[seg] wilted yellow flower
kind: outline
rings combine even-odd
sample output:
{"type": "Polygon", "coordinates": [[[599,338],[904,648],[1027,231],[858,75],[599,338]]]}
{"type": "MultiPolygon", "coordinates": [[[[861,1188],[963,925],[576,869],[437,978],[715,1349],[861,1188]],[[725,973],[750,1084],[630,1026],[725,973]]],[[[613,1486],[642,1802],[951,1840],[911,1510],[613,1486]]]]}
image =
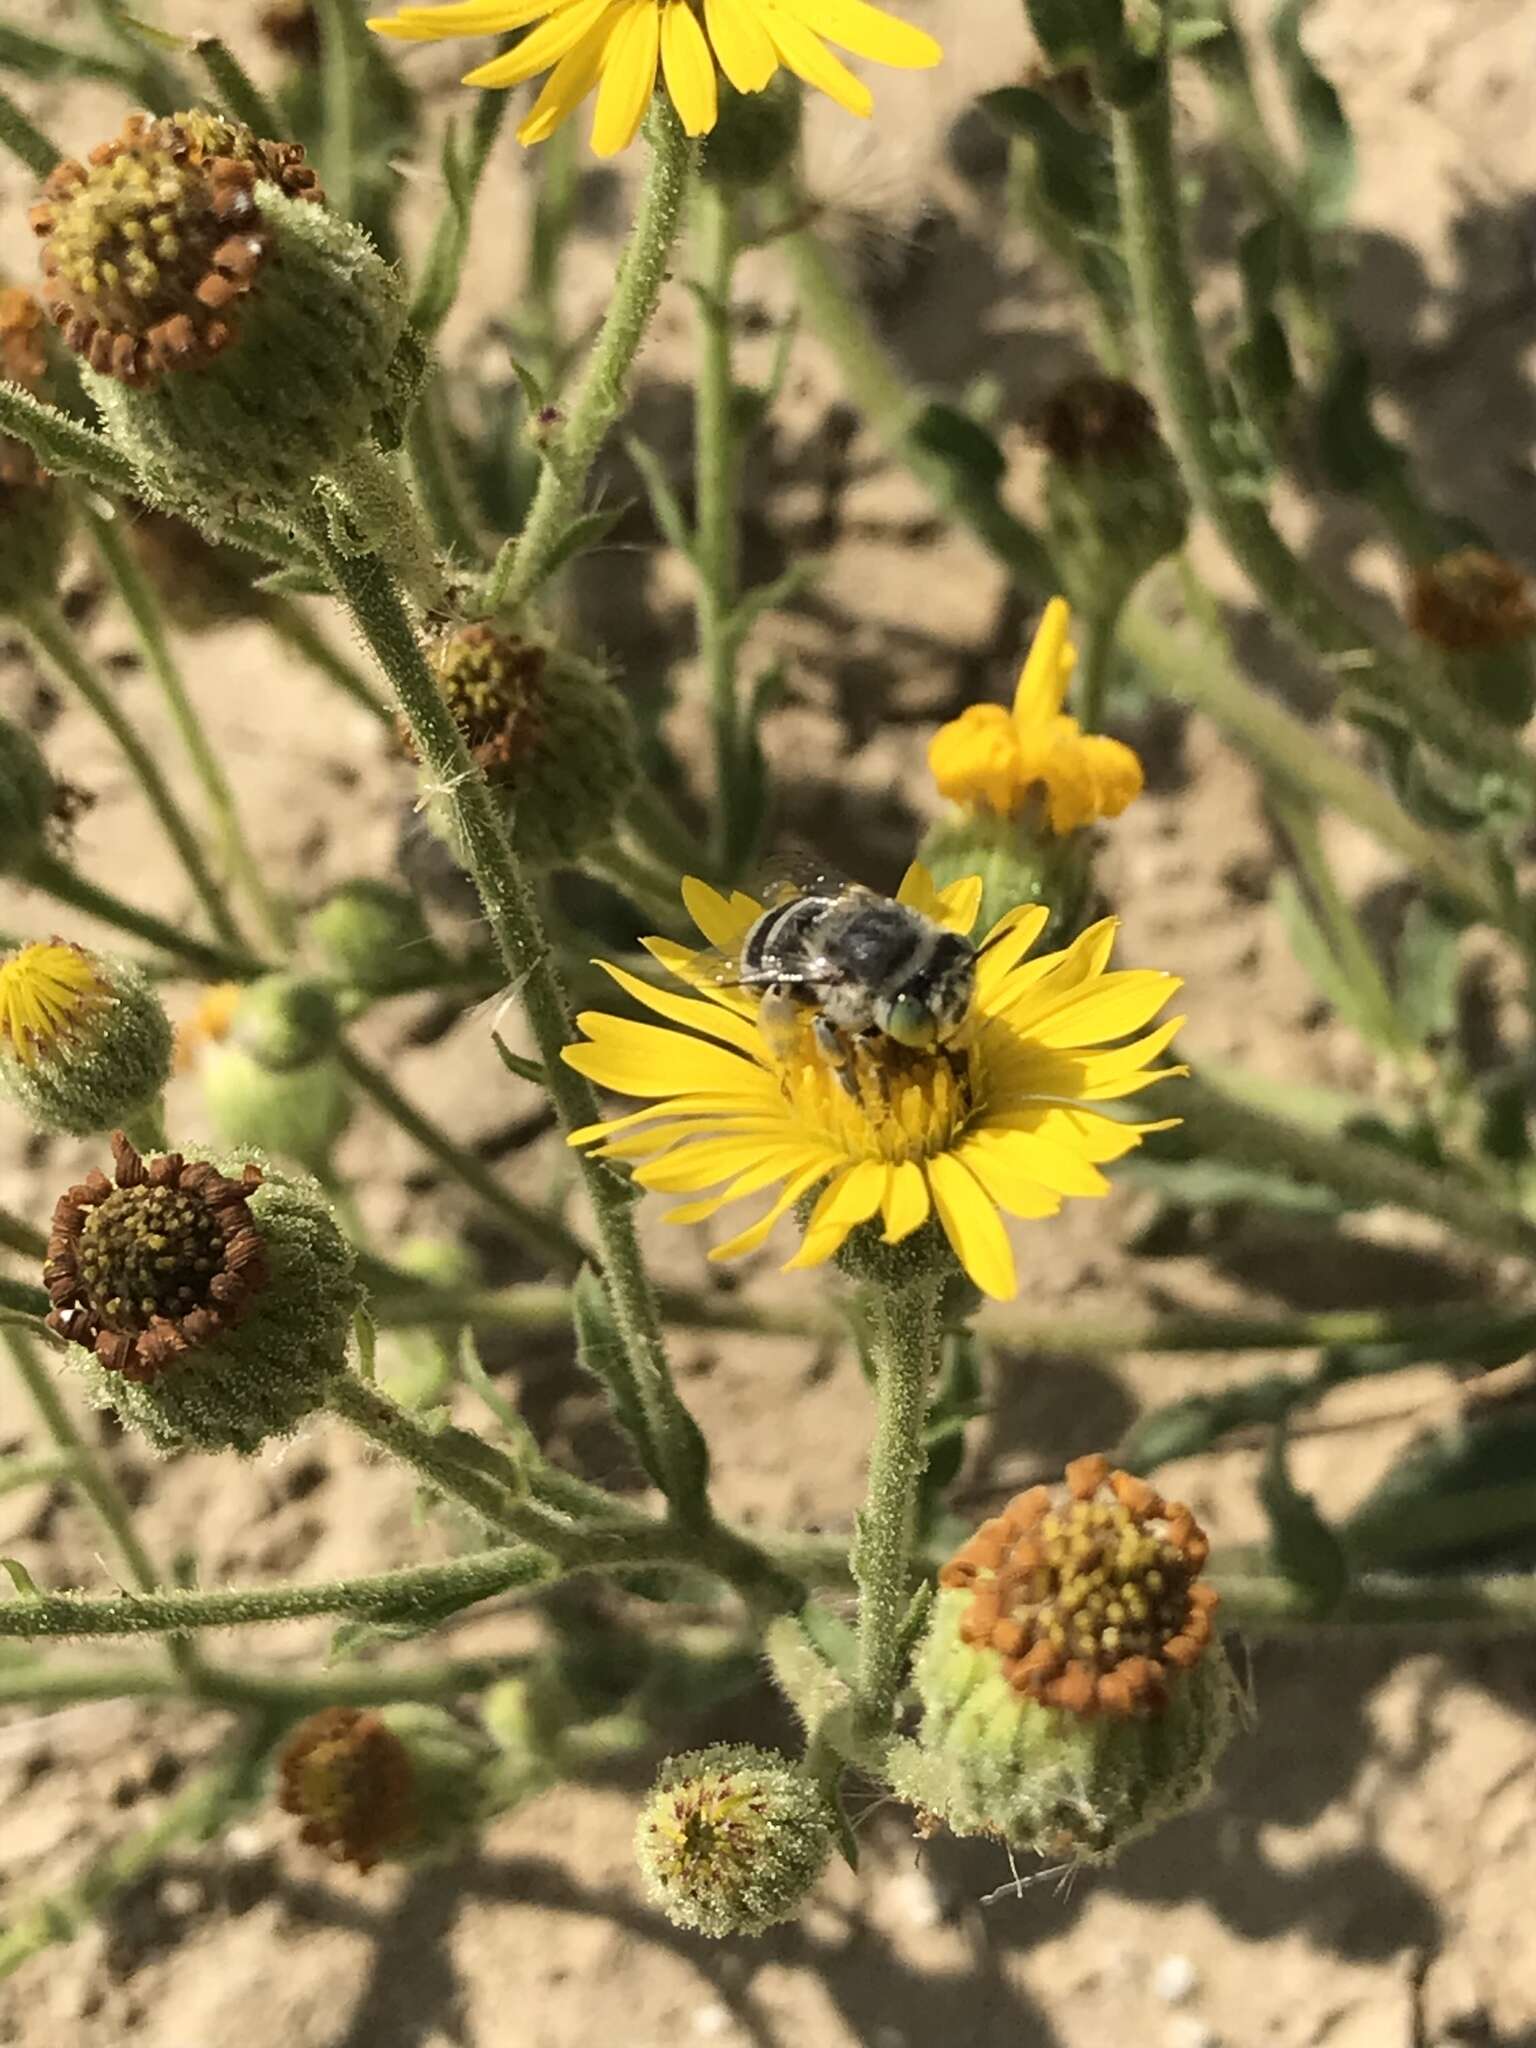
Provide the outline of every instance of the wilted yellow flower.
{"type": "MultiPolygon", "coordinates": [[[[1065,950],[1026,960],[1050,913],[1027,905],[999,920],[978,951],[975,999],[960,1038],[937,1050],[913,1051],[885,1038],[854,1044],[845,1087],[814,1044],[809,1007],[789,1047],[760,1028],[758,992],[719,983],[717,959],[663,939],[645,941],[653,956],[697,995],[661,990],[603,962],[612,978],[666,1026],[591,1011],[578,1018],[588,1041],[565,1048],[566,1061],[606,1089],[652,1099],[652,1106],[575,1132],[571,1141],[636,1164],[634,1177],[644,1188],[703,1196],[668,1212],[671,1222],[701,1222],[732,1201],[778,1187],[767,1212],[709,1254],[723,1260],[757,1249],[784,1213],[820,1187],[791,1267],[811,1267],[833,1256],[856,1227],[880,1219],[885,1244],[901,1242],[934,1218],[974,1284],[996,1299],[1012,1298],[1018,1288],[1013,1255],[1002,1219],[1050,1217],[1068,1196],[1102,1196],[1110,1185],[1098,1168],[1132,1150],[1154,1125],[1117,1121],[1103,1108],[1183,1069],[1152,1067],[1182,1020],[1143,1030],[1180,984],[1174,976],[1151,970],[1106,971],[1118,921],[1102,919],[1065,950]]],[[[762,912],[762,904],[740,891],[729,899],[691,878],[682,891],[692,918],[713,947],[730,953],[762,912]]],[[[968,934],[978,912],[982,884],[971,877],[938,892],[924,868],[912,867],[897,899],[956,932],[968,934]]]]}
{"type": "Polygon", "coordinates": [[[873,105],[869,90],[826,46],[829,41],[860,57],[903,68],[926,68],[940,61],[940,47],[930,35],[860,0],[701,0],[585,0],[455,0],[455,5],[405,5],[395,15],[368,20],[377,33],[412,42],[532,30],[515,48],[469,71],[462,82],[488,88],[509,88],[548,70],[551,74],[517,133],[525,145],[543,141],[597,88],[592,147],[602,157],[629,146],[661,77],[686,133],[699,136],[714,129],[718,108],[717,68],[740,93],[763,91],[782,65],[853,113],[867,118],[873,105]]]}
{"type": "Polygon", "coordinates": [[[1132,749],[1113,738],[1083,733],[1077,720],[1062,711],[1076,656],[1069,639],[1070,607],[1057,596],[1049,602],[1019,677],[1011,712],[997,704],[975,704],[939,730],[930,744],[929,766],[942,793],[960,805],[1010,816],[1018,813],[1043,793],[1046,822],[1051,833],[1059,837],[1100,818],[1118,816],[1143,789],[1141,761],[1132,749]]]}

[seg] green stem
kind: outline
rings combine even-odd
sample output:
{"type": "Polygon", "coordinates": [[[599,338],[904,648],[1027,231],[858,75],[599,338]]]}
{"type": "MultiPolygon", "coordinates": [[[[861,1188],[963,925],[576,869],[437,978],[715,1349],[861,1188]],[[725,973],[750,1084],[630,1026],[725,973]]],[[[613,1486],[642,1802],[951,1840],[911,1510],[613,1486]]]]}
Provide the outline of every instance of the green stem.
{"type": "Polygon", "coordinates": [[[440,1127],[407,1100],[384,1073],[345,1039],[336,1046],[336,1060],[355,1086],[430,1156],[467,1187],[499,1217],[516,1241],[541,1261],[572,1269],[588,1261],[590,1255],[583,1243],[556,1218],[524,1202],[508,1190],[474,1153],[454,1143],[440,1127]]]}
{"type": "Polygon", "coordinates": [[[163,1098],[157,1096],[130,1116],[125,1115],[122,1122],[125,1135],[141,1154],[162,1153],[170,1150],[163,1098]]]}
{"type": "Polygon", "coordinates": [[[321,87],[324,115],[324,178],[328,202],[342,218],[352,216],[357,148],[357,68],[352,42],[356,29],[356,15],[350,15],[346,0],[318,0],[321,23],[321,87]]]}
{"type": "Polygon", "coordinates": [[[281,118],[270,105],[228,46],[220,37],[202,33],[193,39],[192,55],[206,73],[223,110],[236,120],[245,123],[258,136],[272,138],[282,135],[281,118]]]}
{"type": "Polygon", "coordinates": [[[43,662],[84,701],[113,737],[137,779],[150,806],[174,848],[219,940],[233,949],[242,945],[239,931],[209,871],[201,849],[155,759],[123,713],[111,691],[87,659],[54,602],[39,597],[20,614],[19,621],[43,662]]]}
{"type": "Polygon", "coordinates": [[[1418,1050],[1401,1023],[1393,995],[1353,908],[1344,895],[1324,848],[1315,808],[1286,794],[1271,790],[1270,804],[1292,846],[1302,875],[1312,895],[1334,957],[1370,1021],[1371,1035],[1378,1045],[1400,1060],[1410,1059],[1418,1050]]]}
{"type": "Polygon", "coordinates": [[[1320,801],[1348,816],[1409,864],[1427,882],[1455,898],[1480,919],[1508,928],[1512,914],[1489,874],[1465,855],[1458,844],[1420,825],[1381,785],[1350,761],[1322,743],[1313,729],[1259,692],[1207,644],[1159,623],[1143,606],[1135,606],[1122,617],[1120,643],[1143,663],[1161,691],[1205,713],[1267,776],[1296,792],[1305,801],[1320,801]]]}
{"type": "MultiPolygon", "coordinates": [[[[0,1336],[32,1404],[54,1446],[72,1462],[74,1480],[122,1558],[135,1585],[146,1595],[158,1591],[159,1575],[134,1526],[130,1507],[108,1471],[91,1449],[60,1396],[53,1373],[39,1357],[30,1338],[14,1328],[6,1328],[0,1336]]],[[[198,1671],[197,1652],[187,1639],[173,1636],[167,1643],[167,1653],[179,1673],[190,1682],[198,1671]]]]}
{"type": "Polygon", "coordinates": [[[1182,207],[1174,156],[1168,68],[1165,58],[1153,87],[1131,105],[1111,108],[1116,171],[1137,318],[1163,395],[1164,421],[1193,495],[1276,620],[1309,656],[1322,658],[1332,672],[1411,715],[1420,732],[1448,753],[1536,792],[1536,759],[1512,743],[1508,732],[1447,689],[1438,674],[1422,663],[1380,645],[1312,575],[1277,531],[1260,501],[1232,489],[1219,438],[1215,398],[1206,364],[1182,238],[1182,207]]]}
{"type": "Polygon", "coordinates": [[[281,948],[292,941],[292,916],[273,898],[243,829],[235,793],[209,740],[170,646],[155,595],[123,533],[120,520],[86,509],[87,524],[107,572],[134,624],[147,664],[159,683],[175,725],[213,813],[225,861],[256,912],[269,938],[281,948]]]}
{"type": "Polygon", "coordinates": [[[923,1433],[930,1385],[937,1370],[940,1339],[937,1280],[927,1276],[871,1292],[869,1306],[877,1408],[866,1493],[852,1554],[852,1570],[859,1589],[857,1664],[854,1715],[855,1741],[866,1742],[885,1736],[890,1730],[902,1673],[902,1633],[912,1586],[918,1485],[928,1457],[923,1433]]]}
{"type": "MultiPolygon", "coordinates": [[[[329,1705],[367,1705],[409,1700],[431,1701],[476,1693],[527,1664],[525,1655],[447,1659],[433,1664],[376,1667],[345,1660],[332,1669],[295,1673],[209,1668],[201,1676],[196,1695],[200,1700],[233,1708],[269,1708],[293,1718],[329,1705]]],[[[59,1663],[51,1657],[45,1662],[0,1665],[0,1704],[50,1706],[83,1701],[128,1698],[187,1698],[187,1689],[177,1676],[156,1665],[115,1662],[97,1665],[59,1663]]]]}
{"type": "Polygon", "coordinates": [[[283,642],[394,736],[395,724],[392,711],[371,685],[317,629],[301,605],[280,596],[271,600],[266,615],[268,625],[283,642]]]}
{"type": "Polygon", "coordinates": [[[1074,638],[1079,659],[1073,681],[1073,707],[1084,732],[1102,732],[1118,630],[1125,594],[1122,590],[1109,604],[1083,609],[1074,620],[1074,638]]]}
{"type": "Polygon", "coordinates": [[[72,1477],[76,1469],[72,1455],[60,1452],[27,1458],[11,1458],[0,1462],[0,1496],[37,1484],[47,1484],[72,1477]]]}
{"type": "Polygon", "coordinates": [[[10,151],[22,165],[40,180],[45,179],[61,160],[61,153],[51,141],[30,119],[7,93],[0,91],[0,146],[10,151]]]}
{"type": "Polygon", "coordinates": [[[1255,1637],[1317,1633],[1341,1628],[1455,1626],[1468,1633],[1523,1635],[1536,1630],[1536,1573],[1362,1578],[1326,1615],[1316,1615],[1305,1589],[1277,1576],[1226,1572],[1218,1568],[1211,1574],[1222,1595],[1221,1621],[1255,1637]]]}
{"type": "Polygon", "coordinates": [[[665,281],[668,257],[680,220],[694,153],[670,107],[659,98],[653,104],[648,127],[652,153],[632,232],[622,257],[607,310],[578,389],[545,464],[523,531],[503,549],[486,586],[483,609],[517,611],[547,575],[568,528],[581,509],[587,477],[605,438],[622,409],[627,378],[665,281]]]}
{"type": "Polygon", "coordinates": [[[417,494],[440,549],[465,567],[483,565],[484,548],[477,528],[475,510],[462,473],[462,463],[451,453],[450,430],[440,375],[430,375],[418,397],[407,426],[406,449],[417,494]]]}
{"type": "Polygon", "coordinates": [[[690,874],[706,879],[712,865],[709,853],[679,819],[672,799],[666,798],[647,777],[642,777],[630,799],[625,814],[626,823],[652,856],[664,867],[679,876],[690,874]]]}
{"type": "Polygon", "coordinates": [[[677,883],[660,874],[645,861],[612,840],[583,855],[583,866],[610,883],[628,899],[651,923],[658,934],[676,936],[688,928],[677,883]]]}
{"type": "Polygon", "coordinates": [[[559,296],[561,258],[576,216],[579,180],[579,147],[575,125],[565,122],[537,153],[536,188],[519,334],[538,382],[546,392],[557,388],[565,353],[561,330],[559,296]]]}
{"type": "Polygon", "coordinates": [[[1022,588],[1042,600],[1061,586],[1046,548],[1035,534],[1003,506],[996,493],[978,483],[972,470],[946,459],[923,439],[920,430],[928,401],[893,362],[842,277],[832,254],[803,222],[808,210],[803,194],[788,185],[770,195],[773,213],[782,231],[776,241],[791,270],[802,315],[836,359],[845,388],[889,451],[927,488],[941,512],[971,530],[1012,573],[1022,588]]]}
{"type": "MultiPolygon", "coordinates": [[[[529,1023],[560,1124],[567,1133],[598,1119],[597,1097],[587,1080],[560,1057],[573,1032],[535,899],[512,847],[505,820],[444,702],[389,574],[377,559],[328,552],[331,577],[396,691],[426,772],[453,816],[456,839],[481,900],[488,926],[529,1023]]],[[[631,1215],[632,1191],[607,1165],[582,1148],[576,1155],[597,1226],[605,1282],[675,1512],[693,1527],[706,1528],[712,1519],[698,1479],[695,1428],[673,1385],[657,1304],[641,1256],[631,1215]]]]}
{"type": "Polygon", "coordinates": [[[0,1248],[15,1252],[24,1257],[40,1260],[46,1255],[46,1235],[25,1219],[7,1210],[0,1209],[0,1248]]]}
{"type": "Polygon", "coordinates": [[[215,980],[248,980],[268,971],[267,963],[242,949],[227,949],[199,940],[91,882],[54,855],[45,853],[34,856],[24,876],[27,882],[65,904],[135,936],[173,956],[200,977],[215,980]]]}
{"type": "Polygon", "coordinates": [[[737,468],[731,298],[737,252],[736,210],[733,196],[713,180],[701,180],[694,191],[694,215],[698,273],[695,284],[699,348],[694,400],[696,526],[693,545],[699,651],[708,686],[716,769],[716,850],[722,869],[730,866],[732,828],[742,756],[735,674],[740,637],[733,621],[739,578],[736,502],[737,468]]]}

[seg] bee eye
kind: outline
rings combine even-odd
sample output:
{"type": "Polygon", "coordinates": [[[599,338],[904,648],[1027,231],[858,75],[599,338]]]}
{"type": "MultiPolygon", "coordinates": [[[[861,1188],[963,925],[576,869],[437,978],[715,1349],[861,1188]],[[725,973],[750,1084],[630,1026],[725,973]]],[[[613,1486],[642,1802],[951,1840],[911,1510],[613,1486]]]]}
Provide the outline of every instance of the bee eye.
{"type": "Polygon", "coordinates": [[[912,995],[902,995],[890,1002],[882,1026],[886,1034],[903,1046],[917,1050],[930,1048],[936,1040],[935,1020],[928,1006],[912,995]]]}

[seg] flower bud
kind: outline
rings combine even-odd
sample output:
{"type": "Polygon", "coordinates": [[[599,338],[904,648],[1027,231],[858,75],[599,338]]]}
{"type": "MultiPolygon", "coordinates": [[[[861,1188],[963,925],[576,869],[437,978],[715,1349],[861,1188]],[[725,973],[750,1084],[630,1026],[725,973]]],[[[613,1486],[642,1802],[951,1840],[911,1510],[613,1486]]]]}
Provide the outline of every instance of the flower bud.
{"type": "Polygon", "coordinates": [[[306,936],[325,968],[341,982],[370,994],[385,994],[414,980],[437,956],[437,949],[413,894],[372,878],[357,878],[337,886],[306,919],[306,936]]]}
{"type": "Polygon", "coordinates": [[[960,809],[933,825],[921,843],[917,855],[941,888],[968,875],[980,876],[983,888],[977,928],[986,932],[1011,909],[1026,904],[1045,904],[1052,914],[1039,942],[1044,948],[1066,944],[1085,922],[1092,886],[1092,835],[1078,830],[1059,838],[1048,831],[1031,830],[1018,819],[980,810],[960,809]]]}
{"type": "Polygon", "coordinates": [[[360,1299],[351,1255],[319,1187],[306,1177],[277,1174],[252,1161],[217,1161],[176,1153],[144,1159],[119,1131],[112,1138],[113,1178],[95,1169],[58,1199],[43,1274],[52,1304],[49,1325],[66,1340],[97,1404],[113,1408],[157,1449],[254,1450],[324,1404],[332,1381],[344,1371],[351,1319],[360,1299]]]}
{"type": "MultiPolygon", "coordinates": [[[[0,613],[11,612],[53,591],[58,582],[68,530],[68,505],[56,482],[42,470],[30,448],[22,442],[0,433],[0,613]]],[[[12,287],[0,288],[0,381],[17,384],[34,396],[43,395],[47,366],[43,309],[31,293],[12,287]]]]}
{"type": "Polygon", "coordinates": [[[428,1704],[398,1703],[375,1711],[337,1705],[308,1716],[289,1735],[277,1759],[277,1799],[283,1810],[301,1820],[300,1839],[339,1863],[354,1863],[364,1874],[380,1861],[417,1862],[446,1852],[463,1842],[486,1812],[488,1773],[494,1755],[489,1745],[445,1710],[428,1704]]]}
{"type": "Polygon", "coordinates": [[[138,114],[84,163],[66,160],[50,174],[32,222],[41,240],[47,309],[85,365],[82,373],[112,437],[145,476],[147,492],[211,526],[252,507],[281,514],[366,441],[375,415],[396,403],[391,365],[405,328],[400,282],[361,231],[329,212],[299,144],[261,140],[243,125],[200,112],[153,119],[138,114]]]}
{"type": "Polygon", "coordinates": [[[1211,1623],[1218,1596],[1198,1575],[1207,1557],[1207,1541],[1185,1506],[1163,1501],[1149,1485],[1095,1455],[1067,1467],[1065,1500],[1042,1485],[1018,1496],[942,1568],[932,1620],[914,1670],[924,1717],[916,1740],[895,1744],[888,1761],[893,1789],[961,1834],[992,1834],[1046,1857],[1104,1862],[1133,1839],[1199,1802],[1236,1724],[1236,1687],[1211,1623]]]}
{"type": "Polygon", "coordinates": [[[341,1026],[331,990],[324,982],[300,974],[267,974],[243,989],[231,1019],[231,1040],[260,1065],[274,1073],[287,1073],[309,1065],[335,1047],[341,1026]]]}
{"type": "Polygon", "coordinates": [[[1099,375],[1087,375],[1062,383],[1036,420],[1038,436],[1047,453],[1044,482],[1049,546],[1071,600],[1084,610],[1105,610],[1108,594],[1124,595],[1154,563],[1181,547],[1188,531],[1189,505],[1174,458],[1160,435],[1152,406],[1133,385],[1099,375]]]}
{"type": "Polygon", "coordinates": [[[159,1097],[171,1070],[172,1029],[160,999],[142,972],[126,961],[105,958],[64,940],[28,944],[0,961],[0,1088],[40,1128],[81,1136],[134,1120],[159,1097]]]}
{"type": "Polygon", "coordinates": [[[724,78],[720,79],[717,123],[704,139],[700,166],[702,177],[730,191],[758,191],[788,165],[798,148],[802,123],[803,95],[799,82],[780,70],[764,90],[742,94],[724,78]]]}
{"type": "Polygon", "coordinates": [[[636,1852],[648,1893],[673,1924],[714,1936],[760,1933],[796,1914],[827,1866],[833,1841],[833,1817],[824,1794],[804,1772],[779,1754],[747,1746],[722,1745],[669,1759],[637,1821],[636,1852]]]}
{"type": "Polygon", "coordinates": [[[0,716],[0,876],[24,878],[38,855],[46,850],[48,825],[54,809],[56,790],[52,775],[37,745],[24,729],[0,716]]]}
{"type": "Polygon", "coordinates": [[[311,0],[265,0],[257,9],[257,26],[268,43],[281,54],[309,63],[319,60],[321,45],[319,20],[311,0]]]}
{"type": "Polygon", "coordinates": [[[279,1073],[262,1064],[236,1044],[212,1046],[202,1062],[201,1079],[209,1118],[221,1143],[234,1150],[251,1148],[296,1161],[315,1173],[327,1172],[334,1149],[350,1123],[354,1100],[336,1060],[325,1056],[306,1066],[279,1073]]]}
{"type": "Polygon", "coordinates": [[[1529,641],[1536,632],[1536,588],[1529,577],[1491,550],[1468,546],[1414,567],[1404,607],[1409,625],[1447,672],[1447,680],[1480,707],[1510,726],[1522,727],[1536,706],[1529,641]]]}
{"type": "MultiPolygon", "coordinates": [[[[631,711],[612,682],[587,667],[565,662],[540,646],[477,624],[461,628],[438,644],[433,661],[443,695],[471,752],[505,802],[515,850],[532,866],[542,868],[571,861],[607,836],[623,809],[638,771],[631,711]]],[[[453,846],[451,818],[435,798],[426,814],[447,843],[453,846]]]]}

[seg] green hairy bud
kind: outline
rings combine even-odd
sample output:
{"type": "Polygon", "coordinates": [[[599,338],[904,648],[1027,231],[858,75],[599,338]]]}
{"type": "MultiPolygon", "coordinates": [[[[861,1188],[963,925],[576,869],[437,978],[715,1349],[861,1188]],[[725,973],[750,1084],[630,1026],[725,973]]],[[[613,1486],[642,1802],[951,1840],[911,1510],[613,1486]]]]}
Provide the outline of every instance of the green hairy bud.
{"type": "Polygon", "coordinates": [[[325,968],[340,981],[371,994],[385,994],[414,979],[436,956],[436,947],[415,898],[408,892],[371,878],[357,878],[338,886],[308,915],[306,937],[325,968]]]}
{"type": "Polygon", "coordinates": [[[82,1137],[134,1119],[160,1097],[171,1068],[173,1034],[160,998],[141,971],[127,962],[96,955],[79,946],[58,939],[26,945],[0,961],[0,1088],[38,1127],[82,1137]]]}
{"type": "Polygon", "coordinates": [[[223,1161],[178,1153],[144,1159],[119,1131],[112,1139],[113,1177],[95,1170],[65,1192],[55,1206],[43,1277],[52,1303],[49,1324],[65,1340],[98,1405],[111,1407],[157,1449],[254,1450],[325,1404],[332,1381],[344,1372],[352,1316],[361,1298],[350,1251],[316,1182],[280,1174],[251,1159],[223,1161]]]}
{"type": "Polygon", "coordinates": [[[649,1895],[674,1924],[716,1937],[759,1933],[796,1915],[827,1866],[833,1842],[833,1815],[823,1792],[782,1755],[748,1746],[720,1745],[670,1759],[663,1767],[636,1824],[636,1853],[649,1895]]]}
{"type": "Polygon", "coordinates": [[[250,1147],[297,1161],[316,1173],[327,1169],[333,1149],[347,1129],[352,1113],[352,1096],[340,1067],[328,1056],[291,1071],[275,1072],[234,1043],[210,1048],[201,1066],[202,1086],[210,1120],[222,1143],[232,1148],[250,1147]]]}
{"type": "Polygon", "coordinates": [[[38,855],[46,850],[47,829],[55,801],[55,784],[43,756],[29,734],[10,721],[0,717],[0,875],[23,878],[38,855]]]}
{"type": "Polygon", "coordinates": [[[302,1721],[287,1739],[277,1759],[277,1800],[283,1810],[300,1820],[299,1838],[339,1863],[351,1863],[365,1873],[381,1861],[417,1863],[459,1847],[486,1813],[494,1751],[483,1738],[440,1707],[403,1702],[372,1711],[342,1706],[323,1709],[302,1721]]]}
{"type": "Polygon", "coordinates": [[[253,982],[242,992],[233,1014],[231,1029],[233,1042],[269,1071],[281,1074],[306,1066],[334,1048],[340,1028],[334,997],[324,982],[297,974],[273,974],[253,982]]]}
{"type": "Polygon", "coordinates": [[[701,157],[702,176],[728,190],[757,191],[790,163],[799,145],[804,99],[800,83],[781,70],[764,90],[745,94],[737,91],[725,78],[720,79],[717,123],[704,140],[701,157]]]}
{"type": "MultiPolygon", "coordinates": [[[[637,775],[636,739],[630,710],[614,684],[589,668],[565,662],[538,644],[498,633],[487,625],[470,625],[446,637],[435,650],[434,665],[444,697],[471,752],[506,805],[515,851],[533,867],[547,867],[569,862],[608,836],[624,807],[637,775]]],[[[453,845],[453,828],[447,811],[435,797],[428,800],[427,815],[446,842],[453,845]]]]}
{"type": "Polygon", "coordinates": [[[1087,375],[1064,382],[1043,407],[1037,422],[1038,436],[1048,455],[1044,479],[1049,545],[1071,602],[1090,616],[1102,611],[1108,594],[1128,591],[1155,563],[1182,546],[1187,533],[1190,507],[1173,455],[1162,438],[1152,406],[1133,385],[1099,375],[1087,375]]]}
{"type": "Polygon", "coordinates": [[[46,303],[67,344],[83,358],[83,378],[102,411],[107,430],[145,478],[146,494],[209,525],[253,509],[281,514],[309,496],[317,479],[345,465],[371,432],[375,414],[400,404],[391,365],[406,325],[399,280],[359,229],[329,213],[299,145],[261,140],[240,124],[190,112],[154,120],[136,115],[85,164],[66,160],[51,173],[32,221],[41,241],[46,303]]]}

